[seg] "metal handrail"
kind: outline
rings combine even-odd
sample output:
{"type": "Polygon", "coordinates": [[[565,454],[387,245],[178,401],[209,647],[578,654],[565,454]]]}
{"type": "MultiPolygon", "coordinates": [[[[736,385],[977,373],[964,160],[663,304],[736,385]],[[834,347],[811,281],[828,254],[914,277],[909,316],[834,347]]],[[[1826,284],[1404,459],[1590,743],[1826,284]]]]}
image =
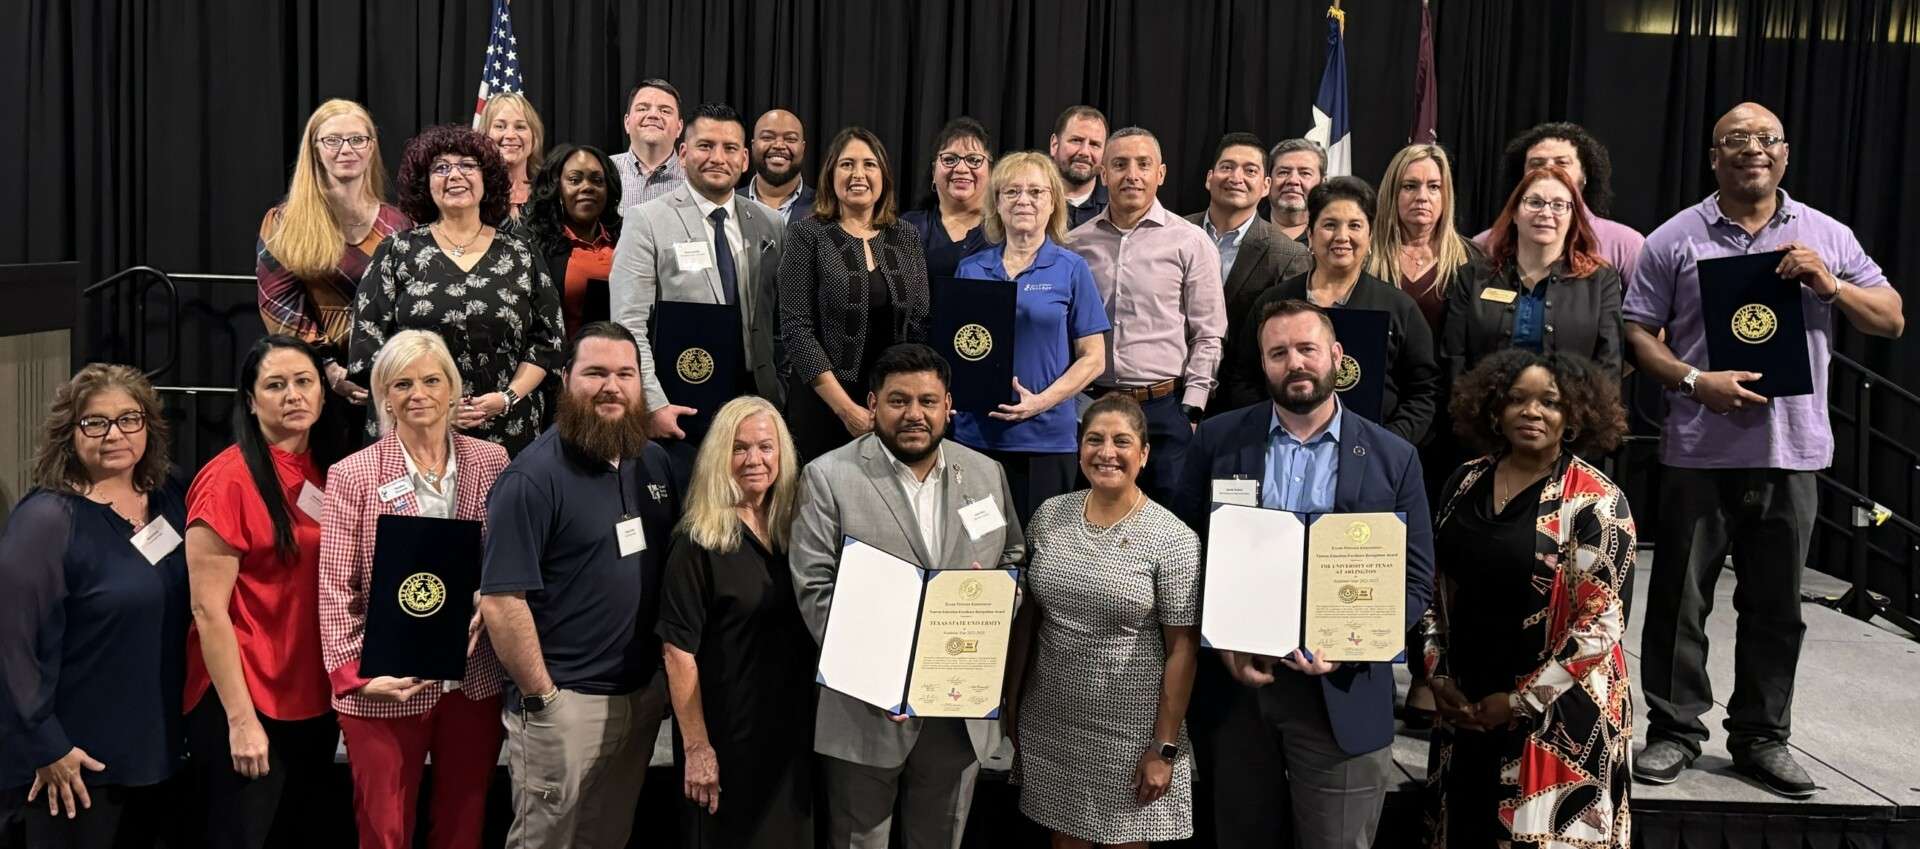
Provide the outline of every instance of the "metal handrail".
{"type": "MultiPolygon", "coordinates": [[[[172,369],[177,361],[180,345],[179,296],[178,287],[166,273],[150,266],[142,265],[124,269],[83,289],[80,296],[85,299],[129,280],[149,278],[163,284],[168,294],[170,311],[167,326],[167,355],[160,366],[143,371],[150,380],[156,378],[172,369]]],[[[133,303],[135,307],[134,327],[136,340],[144,342],[144,287],[136,293],[133,303]]],[[[138,350],[144,345],[136,345],[136,357],[145,352],[138,350]]]]}
{"type": "Polygon", "coordinates": [[[1881,615],[1920,638],[1920,621],[1893,609],[1886,597],[1872,591],[1869,564],[1874,547],[1866,534],[1870,528],[1890,523],[1909,537],[1908,581],[1915,567],[1911,553],[1920,549],[1920,525],[1867,496],[1870,487],[1873,447],[1884,442],[1902,450],[1910,459],[1916,456],[1912,450],[1903,446],[1873,426],[1873,399],[1876,390],[1883,390],[1915,407],[1920,407],[1920,397],[1845,355],[1833,353],[1833,362],[1853,372],[1858,382],[1855,387],[1855,406],[1850,414],[1833,407],[1829,393],[1830,415],[1834,412],[1854,428],[1853,451],[1853,485],[1848,485],[1822,471],[1815,478],[1851,501],[1846,529],[1849,590],[1838,598],[1813,599],[1864,621],[1881,615]]]}

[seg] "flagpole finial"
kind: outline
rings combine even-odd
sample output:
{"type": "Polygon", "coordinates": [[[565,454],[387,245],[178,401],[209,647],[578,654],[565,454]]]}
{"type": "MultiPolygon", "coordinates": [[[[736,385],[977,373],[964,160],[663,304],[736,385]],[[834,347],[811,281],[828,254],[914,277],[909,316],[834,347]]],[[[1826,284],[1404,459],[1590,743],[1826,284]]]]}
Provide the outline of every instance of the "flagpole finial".
{"type": "Polygon", "coordinates": [[[1327,11],[1327,16],[1337,21],[1342,35],[1344,36],[1344,30],[1346,22],[1346,15],[1344,11],[1340,6],[1341,0],[1332,0],[1332,4],[1327,11]]]}

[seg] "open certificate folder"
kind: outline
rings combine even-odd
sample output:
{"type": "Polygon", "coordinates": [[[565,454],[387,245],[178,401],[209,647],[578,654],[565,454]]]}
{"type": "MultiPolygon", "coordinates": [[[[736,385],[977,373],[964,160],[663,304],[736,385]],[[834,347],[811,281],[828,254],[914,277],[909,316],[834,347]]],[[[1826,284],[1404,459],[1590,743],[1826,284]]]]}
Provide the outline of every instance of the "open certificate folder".
{"type": "Polygon", "coordinates": [[[991,718],[998,717],[1009,637],[1016,605],[1017,569],[927,570],[850,537],[843,544],[816,680],[824,686],[893,713],[922,717],[991,718]]]}
{"type": "Polygon", "coordinates": [[[1217,649],[1280,657],[1304,646],[1316,656],[1333,662],[1393,662],[1404,649],[1405,617],[1406,522],[1398,513],[1343,513],[1305,514],[1228,504],[1215,504],[1210,520],[1202,600],[1202,644],[1217,649]]]}

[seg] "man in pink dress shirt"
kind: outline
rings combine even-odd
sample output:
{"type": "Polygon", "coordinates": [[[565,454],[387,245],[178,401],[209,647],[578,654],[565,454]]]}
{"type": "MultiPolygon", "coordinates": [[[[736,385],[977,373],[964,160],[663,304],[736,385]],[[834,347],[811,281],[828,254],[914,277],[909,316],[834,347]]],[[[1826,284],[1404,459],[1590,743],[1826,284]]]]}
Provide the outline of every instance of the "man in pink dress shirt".
{"type": "Polygon", "coordinates": [[[1167,173],[1158,140],[1147,130],[1132,126],[1111,134],[1101,171],[1110,201],[1106,210],[1071,232],[1068,245],[1089,263],[1112,327],[1106,370],[1088,390],[1086,401],[1115,392],[1130,394],[1141,403],[1148,417],[1149,456],[1139,484],[1156,502],[1169,506],[1191,432],[1213,393],[1227,323],[1219,255],[1214,243],[1200,227],[1166,210],[1156,198],[1167,173]]]}

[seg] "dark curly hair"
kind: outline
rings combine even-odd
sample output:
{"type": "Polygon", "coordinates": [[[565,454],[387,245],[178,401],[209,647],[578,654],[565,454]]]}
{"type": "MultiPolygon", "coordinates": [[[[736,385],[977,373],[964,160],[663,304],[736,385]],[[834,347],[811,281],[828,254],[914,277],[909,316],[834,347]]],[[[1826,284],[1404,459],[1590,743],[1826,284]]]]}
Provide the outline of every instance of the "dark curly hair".
{"type": "Polygon", "coordinates": [[[1608,217],[1613,196],[1611,188],[1611,162],[1607,148],[1582,126],[1568,122],[1551,122],[1535,126],[1510,141],[1505,150],[1503,184],[1513,186],[1527,173],[1526,156],[1528,150],[1545,140],[1556,139],[1565,141],[1575,148],[1586,182],[1581,194],[1588,208],[1597,215],[1608,217]]]}
{"type": "Polygon", "coordinates": [[[1509,443],[1494,423],[1507,406],[1510,391],[1522,372],[1537,365],[1549,371],[1559,391],[1566,430],[1572,436],[1567,445],[1576,455],[1591,456],[1613,450],[1627,429],[1617,376],[1583,356],[1563,353],[1541,354],[1523,349],[1507,349],[1488,356],[1456,383],[1450,405],[1456,434],[1489,454],[1503,454],[1509,443]]]}
{"type": "Polygon", "coordinates": [[[462,125],[447,124],[427,128],[407,142],[398,170],[398,206],[417,225],[428,225],[442,216],[430,192],[431,169],[436,157],[451,154],[471,157],[480,163],[484,195],[479,206],[482,224],[498,227],[508,218],[511,201],[510,177],[493,143],[482,134],[462,125]]]}
{"type": "Polygon", "coordinates": [[[606,201],[598,220],[610,239],[617,243],[621,229],[622,183],[619,173],[608,155],[595,146],[561,143],[553,150],[540,167],[531,187],[528,201],[523,210],[524,225],[537,251],[543,255],[554,254],[569,243],[564,227],[572,219],[563,207],[561,183],[565,163],[576,154],[585,153],[596,159],[604,171],[606,201]]]}

